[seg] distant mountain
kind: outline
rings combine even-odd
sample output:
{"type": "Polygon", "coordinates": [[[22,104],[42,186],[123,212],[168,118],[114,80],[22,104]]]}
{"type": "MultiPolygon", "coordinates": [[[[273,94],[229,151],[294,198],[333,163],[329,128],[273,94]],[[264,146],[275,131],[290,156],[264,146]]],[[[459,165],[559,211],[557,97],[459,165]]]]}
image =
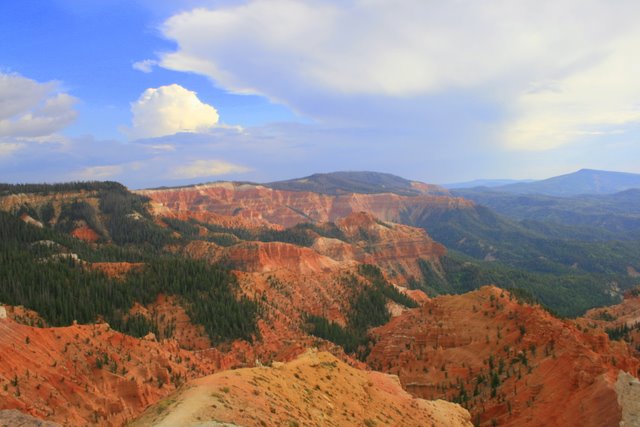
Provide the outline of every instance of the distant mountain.
{"type": "Polygon", "coordinates": [[[351,193],[373,194],[378,193],[393,193],[406,196],[416,196],[422,194],[448,194],[447,190],[441,187],[408,180],[391,174],[365,171],[356,172],[339,172],[314,174],[303,178],[268,183],[263,185],[277,190],[300,191],[306,191],[332,195],[351,193]]]}
{"type": "Polygon", "coordinates": [[[502,191],[511,193],[528,194],[541,194],[555,196],[567,196],[583,194],[611,194],[634,188],[640,188],[640,174],[583,169],[576,172],[529,183],[518,183],[495,187],[494,190],[502,191]]]}
{"type": "Polygon", "coordinates": [[[442,184],[442,187],[449,189],[454,189],[484,187],[490,188],[503,186],[512,184],[523,183],[530,183],[535,181],[533,180],[523,180],[501,179],[477,179],[472,181],[460,182],[456,183],[442,184]]]}

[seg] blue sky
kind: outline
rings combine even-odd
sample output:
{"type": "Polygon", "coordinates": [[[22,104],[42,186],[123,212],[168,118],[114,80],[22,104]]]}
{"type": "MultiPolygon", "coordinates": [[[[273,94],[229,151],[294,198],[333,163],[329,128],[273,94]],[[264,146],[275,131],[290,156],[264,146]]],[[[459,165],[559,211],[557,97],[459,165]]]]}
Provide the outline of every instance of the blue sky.
{"type": "Polygon", "coordinates": [[[0,181],[12,182],[114,179],[135,188],[219,180],[269,181],[337,170],[377,170],[434,183],[484,178],[540,178],[586,168],[640,172],[640,54],[640,5],[634,1],[540,1],[441,2],[410,0],[394,2],[260,0],[256,1],[22,0],[0,2],[0,181]]]}

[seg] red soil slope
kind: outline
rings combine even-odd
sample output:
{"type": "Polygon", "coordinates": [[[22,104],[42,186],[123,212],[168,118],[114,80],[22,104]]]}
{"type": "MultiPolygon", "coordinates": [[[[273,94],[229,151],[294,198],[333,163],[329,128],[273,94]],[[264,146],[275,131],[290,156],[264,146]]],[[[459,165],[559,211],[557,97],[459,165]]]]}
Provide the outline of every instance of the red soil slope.
{"type": "Polygon", "coordinates": [[[610,341],[604,333],[583,333],[570,321],[564,321],[554,317],[539,307],[520,304],[506,292],[494,287],[485,287],[469,294],[434,298],[420,308],[408,311],[373,332],[377,340],[368,360],[372,367],[398,375],[404,387],[414,395],[428,399],[441,398],[462,401],[471,411],[474,422],[484,425],[543,426],[617,426],[621,417],[621,409],[618,404],[615,383],[620,370],[637,373],[640,362],[625,343],[610,341]]]}
{"type": "Polygon", "coordinates": [[[213,372],[214,363],[190,352],[180,349],[175,341],[158,342],[130,337],[110,330],[107,324],[89,325],[77,325],[59,328],[35,328],[19,324],[9,319],[0,319],[0,409],[14,409],[66,425],[120,425],[172,391],[184,381],[213,372]]]}

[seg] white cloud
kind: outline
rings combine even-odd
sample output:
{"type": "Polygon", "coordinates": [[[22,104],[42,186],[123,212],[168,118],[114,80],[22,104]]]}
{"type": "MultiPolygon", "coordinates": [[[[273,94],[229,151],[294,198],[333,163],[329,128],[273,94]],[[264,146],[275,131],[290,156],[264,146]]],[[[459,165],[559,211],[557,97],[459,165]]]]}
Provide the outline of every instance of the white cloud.
{"type": "Polygon", "coordinates": [[[30,138],[47,137],[69,125],[76,119],[78,113],[74,109],[77,99],[60,91],[58,83],[54,82],[42,83],[14,74],[5,74],[0,72],[0,138],[6,137],[19,138],[30,138]]]}
{"type": "Polygon", "coordinates": [[[583,137],[622,133],[626,126],[635,123],[640,123],[640,60],[637,55],[640,48],[640,31],[636,31],[610,41],[603,48],[602,57],[571,72],[554,82],[551,90],[530,91],[518,94],[511,109],[516,113],[514,120],[505,127],[504,139],[509,147],[524,149],[551,149],[578,140],[583,137]]]}
{"type": "Polygon", "coordinates": [[[113,177],[120,174],[124,171],[124,165],[105,165],[103,166],[97,166],[87,167],[80,171],[78,175],[81,179],[92,180],[101,180],[113,177]]]}
{"type": "MultiPolygon", "coordinates": [[[[169,69],[203,74],[230,91],[263,95],[307,114],[322,118],[341,118],[345,111],[355,111],[352,101],[361,97],[393,98],[396,111],[401,100],[407,100],[406,110],[418,102],[438,102],[443,95],[474,97],[503,112],[506,118],[499,133],[505,146],[518,149],[548,149],[583,138],[586,133],[606,131],[608,127],[638,121],[637,102],[640,98],[639,41],[637,23],[640,18],[640,1],[622,0],[613,5],[606,0],[526,1],[500,0],[488,3],[471,0],[448,2],[421,0],[384,1],[358,0],[340,2],[285,0],[254,0],[240,5],[220,6],[214,9],[199,8],[173,16],[162,25],[164,35],[178,44],[177,50],[161,55],[160,65],[169,69]]],[[[368,117],[365,111],[361,117],[377,122],[385,117],[368,117]]]]}
{"type": "Polygon", "coordinates": [[[146,73],[149,73],[153,71],[153,67],[157,66],[158,64],[159,63],[155,60],[148,59],[144,59],[146,60],[138,61],[132,64],[132,68],[139,71],[146,73]]]}
{"type": "Polygon", "coordinates": [[[203,132],[213,127],[218,123],[219,117],[216,109],[212,106],[202,102],[198,98],[196,93],[176,84],[154,88],[149,88],[141,95],[139,99],[131,104],[132,120],[132,128],[122,129],[131,139],[157,137],[184,132],[203,132]]]}
{"type": "Polygon", "coordinates": [[[169,144],[159,144],[155,145],[151,145],[149,148],[157,152],[172,152],[176,149],[175,145],[169,144]]]}
{"type": "Polygon", "coordinates": [[[14,143],[8,142],[0,142],[0,158],[7,157],[9,156],[15,152],[23,148],[24,148],[24,144],[18,143],[12,142],[14,143]]]}
{"type": "Polygon", "coordinates": [[[177,167],[173,170],[172,177],[178,179],[189,179],[213,176],[244,173],[250,171],[249,168],[239,165],[220,160],[197,160],[185,165],[177,167]]]}

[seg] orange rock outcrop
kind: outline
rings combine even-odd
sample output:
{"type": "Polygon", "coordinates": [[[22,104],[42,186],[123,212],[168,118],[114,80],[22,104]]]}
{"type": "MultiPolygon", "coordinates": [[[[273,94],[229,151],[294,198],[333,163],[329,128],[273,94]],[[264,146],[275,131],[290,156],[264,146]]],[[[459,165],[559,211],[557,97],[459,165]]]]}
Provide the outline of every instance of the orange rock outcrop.
{"type": "Polygon", "coordinates": [[[96,262],[88,264],[89,268],[105,273],[107,276],[120,279],[124,278],[126,274],[133,270],[138,270],[144,267],[144,263],[117,262],[96,262]]]}
{"type": "Polygon", "coordinates": [[[74,237],[89,243],[94,243],[98,241],[100,237],[96,232],[85,224],[81,226],[74,229],[70,234],[74,237]]]}

